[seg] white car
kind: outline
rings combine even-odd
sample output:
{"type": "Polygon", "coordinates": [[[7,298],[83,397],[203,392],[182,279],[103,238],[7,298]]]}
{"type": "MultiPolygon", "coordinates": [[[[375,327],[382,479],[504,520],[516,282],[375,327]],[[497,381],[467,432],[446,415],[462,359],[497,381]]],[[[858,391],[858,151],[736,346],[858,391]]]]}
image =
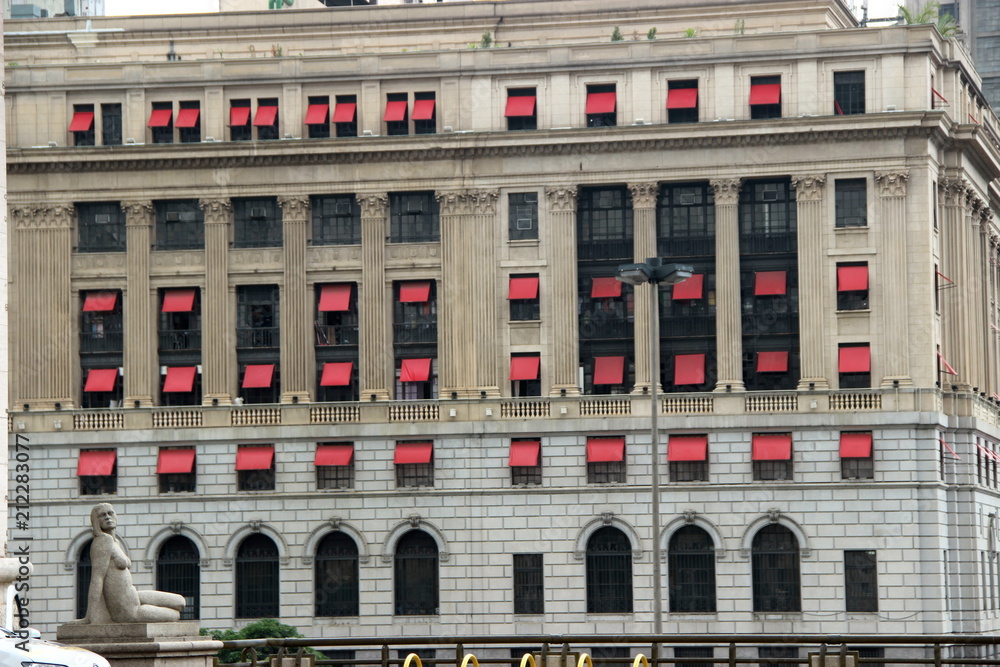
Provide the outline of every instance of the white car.
{"type": "Polygon", "coordinates": [[[29,630],[30,637],[26,638],[0,626],[0,667],[110,667],[108,660],[98,654],[79,647],[69,646],[40,639],[36,630],[29,630]]]}

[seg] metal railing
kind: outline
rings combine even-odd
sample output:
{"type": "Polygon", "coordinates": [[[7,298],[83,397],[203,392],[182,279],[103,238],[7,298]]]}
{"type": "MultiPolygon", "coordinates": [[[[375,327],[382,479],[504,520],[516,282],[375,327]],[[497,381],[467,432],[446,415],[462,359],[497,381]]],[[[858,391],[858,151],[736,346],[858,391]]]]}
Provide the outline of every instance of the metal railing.
{"type": "Polygon", "coordinates": [[[237,347],[245,348],[266,347],[278,347],[280,343],[280,331],[279,327],[241,327],[237,329],[237,347]]]}
{"type": "Polygon", "coordinates": [[[105,331],[101,332],[80,332],[80,351],[85,353],[90,352],[122,352],[123,348],[123,331],[105,331]]]}
{"type": "Polygon", "coordinates": [[[195,330],[161,330],[159,333],[159,350],[199,350],[201,347],[201,330],[193,329],[195,330]]]}

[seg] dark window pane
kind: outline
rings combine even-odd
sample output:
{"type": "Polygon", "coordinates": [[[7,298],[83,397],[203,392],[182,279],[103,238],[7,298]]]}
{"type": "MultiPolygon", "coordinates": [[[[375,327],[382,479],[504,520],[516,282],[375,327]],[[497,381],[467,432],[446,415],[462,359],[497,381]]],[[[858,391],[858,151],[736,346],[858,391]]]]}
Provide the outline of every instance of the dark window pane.
{"type": "Polygon", "coordinates": [[[264,534],[254,534],[244,540],[239,547],[236,557],[236,576],[235,587],[236,604],[235,617],[240,618],[278,618],[280,614],[279,596],[280,592],[279,553],[273,541],[264,534]]]}
{"type": "MultiPolygon", "coordinates": [[[[699,119],[699,110],[697,104],[693,107],[668,109],[668,123],[696,123],[699,119]]],[[[694,89],[698,89],[698,80],[679,80],[668,82],[668,90],[694,89]]]]}
{"type": "Polygon", "coordinates": [[[395,615],[433,615],[439,613],[438,590],[438,550],[436,542],[425,532],[418,530],[411,530],[401,537],[396,547],[394,561],[395,615]]]}
{"type": "Polygon", "coordinates": [[[197,200],[168,200],[154,202],[156,220],[155,241],[154,249],[159,250],[194,249],[204,249],[204,219],[202,210],[197,200]]]}
{"type": "Polygon", "coordinates": [[[835,102],[833,111],[835,115],[852,115],[865,113],[865,71],[850,71],[848,72],[834,72],[834,96],[835,102]]]}
{"type": "MultiPolygon", "coordinates": [[[[781,118],[782,112],[782,107],[780,101],[775,104],[755,104],[750,106],[752,119],[770,119],[781,118]]],[[[760,85],[772,85],[776,84],[780,86],[781,80],[781,76],[759,76],[757,77],[751,77],[751,86],[760,85]]]]}
{"type": "Polygon", "coordinates": [[[160,548],[156,568],[156,589],[181,595],[185,598],[185,606],[181,614],[181,620],[196,620],[200,618],[200,557],[197,548],[190,539],[181,535],[175,535],[167,540],[160,548]]]}
{"type": "Polygon", "coordinates": [[[582,188],[579,195],[577,218],[578,240],[578,259],[597,260],[601,259],[631,261],[633,256],[633,222],[631,197],[625,187],[596,187],[594,188],[582,188]]]}
{"type": "Polygon", "coordinates": [[[799,546],[794,535],[784,526],[774,524],[763,527],[755,536],[752,545],[753,608],[754,612],[801,612],[800,585],[800,561],[799,546]]]}
{"type": "MultiPolygon", "coordinates": [[[[171,113],[171,120],[167,125],[154,127],[150,128],[152,140],[153,144],[166,144],[173,143],[174,133],[174,119],[171,113]]],[[[173,102],[152,102],[152,110],[157,111],[166,110],[173,111],[173,102]]]]}
{"type": "Polygon", "coordinates": [[[631,613],[633,609],[632,578],[632,547],[626,535],[614,527],[604,527],[599,529],[588,539],[586,551],[587,613],[631,613]]]}
{"type": "Polygon", "coordinates": [[[321,541],[317,551],[315,563],[315,616],[357,616],[359,612],[359,560],[357,544],[343,532],[332,532],[321,541]]]}
{"type": "MultiPolygon", "coordinates": [[[[201,113],[193,127],[183,127],[179,128],[179,138],[181,143],[197,143],[201,141],[201,113]]],[[[180,110],[192,109],[200,111],[200,102],[196,101],[180,101],[179,106],[180,110]]]]}
{"type": "Polygon", "coordinates": [[[837,179],[835,183],[835,224],[837,228],[864,227],[868,226],[867,217],[867,181],[863,179],[837,179]]]}
{"type": "Polygon", "coordinates": [[[406,193],[390,193],[390,226],[389,243],[424,243],[440,241],[439,207],[433,192],[408,192],[406,193]]]}
{"type": "MultiPolygon", "coordinates": [[[[96,133],[95,130],[97,124],[96,119],[87,130],[73,132],[75,146],[95,146],[96,133]]],[[[79,113],[88,113],[92,114],[96,111],[93,104],[73,104],[74,116],[79,113]]]]}
{"type": "Polygon", "coordinates": [[[538,193],[511,193],[508,198],[509,240],[535,240],[539,239],[538,226],[538,193]]]}
{"type": "Polygon", "coordinates": [[[360,206],[353,194],[317,196],[312,197],[312,245],[359,245],[361,241],[361,221],[360,206]]]}
{"type": "Polygon", "coordinates": [[[78,555],[76,565],[76,617],[82,619],[86,615],[90,583],[92,574],[92,564],[90,558],[90,548],[93,541],[89,540],[81,547],[78,555]]]}
{"type": "Polygon", "coordinates": [[[101,104],[102,145],[121,145],[123,141],[122,134],[122,108],[121,104],[101,104]]]}
{"type": "Polygon", "coordinates": [[[669,609],[671,613],[704,613],[716,611],[715,576],[715,559],[714,544],[708,534],[702,529],[696,526],[686,526],[673,533],[668,548],[669,595],[669,609]]]}
{"type": "Polygon", "coordinates": [[[232,201],[234,217],[234,248],[278,247],[282,246],[282,211],[275,197],[264,197],[262,198],[234,198],[232,201]]]}
{"type": "Polygon", "coordinates": [[[126,240],[125,217],[118,202],[103,202],[99,203],[80,203],[76,205],[78,225],[78,252],[122,252],[126,250],[126,240]]]}
{"type": "Polygon", "coordinates": [[[514,614],[544,614],[543,554],[513,554],[514,614]]]}
{"type": "Polygon", "coordinates": [[[878,612],[877,562],[875,551],[844,551],[845,567],[846,612],[878,612]]]}

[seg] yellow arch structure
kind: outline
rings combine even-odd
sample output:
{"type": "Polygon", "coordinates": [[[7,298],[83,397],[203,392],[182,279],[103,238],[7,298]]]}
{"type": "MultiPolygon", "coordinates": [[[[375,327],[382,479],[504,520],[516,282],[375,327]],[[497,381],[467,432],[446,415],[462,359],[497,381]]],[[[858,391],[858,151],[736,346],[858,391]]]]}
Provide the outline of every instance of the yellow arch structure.
{"type": "Polygon", "coordinates": [[[479,662],[475,655],[471,653],[465,655],[461,664],[461,667],[468,667],[470,661],[475,667],[479,667],[479,662]]]}
{"type": "Polygon", "coordinates": [[[525,653],[522,658],[520,663],[520,667],[536,667],[536,662],[532,653],[525,653]]]}
{"type": "Polygon", "coordinates": [[[594,665],[591,656],[587,652],[581,653],[578,659],[576,667],[594,667],[594,665]]]}
{"type": "MultiPolygon", "coordinates": [[[[409,653],[404,662],[403,667],[410,667],[415,660],[416,667],[423,667],[422,662],[419,656],[415,653],[409,653]]],[[[476,666],[478,667],[478,662],[476,666]]]]}
{"type": "Polygon", "coordinates": [[[636,655],[631,667],[650,667],[648,659],[642,653],[636,655]]]}

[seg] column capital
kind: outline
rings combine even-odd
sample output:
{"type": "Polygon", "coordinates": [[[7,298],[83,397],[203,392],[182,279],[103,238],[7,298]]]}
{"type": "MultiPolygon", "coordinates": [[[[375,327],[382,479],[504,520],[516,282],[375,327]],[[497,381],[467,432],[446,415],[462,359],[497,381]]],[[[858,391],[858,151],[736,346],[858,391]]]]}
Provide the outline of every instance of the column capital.
{"type": "Polygon", "coordinates": [[[377,218],[384,219],[388,208],[388,195],[384,193],[366,194],[357,195],[356,198],[361,208],[361,218],[377,218]]]}
{"type": "Polygon", "coordinates": [[[311,209],[311,203],[309,197],[305,196],[279,196],[277,200],[282,209],[282,217],[283,221],[301,221],[308,220],[311,209]]]}
{"type": "Polygon", "coordinates": [[[978,193],[970,186],[966,188],[964,196],[967,210],[969,210],[973,217],[977,217],[986,204],[983,199],[979,197],[978,193]]]}
{"type": "Polygon", "coordinates": [[[906,195],[906,186],[909,176],[909,172],[905,170],[894,172],[876,172],[875,179],[879,187],[879,193],[881,197],[902,197],[906,195]]]}
{"type": "Polygon", "coordinates": [[[496,210],[496,203],[498,196],[498,190],[464,190],[462,191],[438,192],[435,196],[441,208],[441,215],[447,215],[493,214],[496,210]]]}
{"type": "Polygon", "coordinates": [[[130,200],[121,202],[121,207],[126,216],[126,226],[149,226],[153,223],[154,207],[152,200],[130,200]]]}
{"type": "Polygon", "coordinates": [[[545,194],[549,207],[549,211],[554,211],[571,212],[576,210],[577,196],[578,189],[574,186],[566,186],[562,187],[545,188],[545,194]]]}
{"type": "Polygon", "coordinates": [[[75,209],[71,204],[27,204],[23,205],[11,205],[10,210],[15,229],[68,229],[72,227],[75,209]]]}
{"type": "Polygon", "coordinates": [[[632,197],[633,209],[652,209],[656,207],[656,203],[660,188],[659,182],[641,182],[639,183],[628,183],[628,189],[632,197]]]}
{"type": "Polygon", "coordinates": [[[227,224],[231,221],[232,207],[231,199],[226,198],[221,199],[205,199],[199,200],[199,205],[203,212],[206,224],[227,224]]]}
{"type": "Polygon", "coordinates": [[[734,205],[738,204],[742,179],[738,178],[732,178],[728,179],[716,179],[710,181],[714,196],[715,204],[734,205]]]}
{"type": "Polygon", "coordinates": [[[824,198],[826,176],[821,174],[814,175],[805,175],[793,176],[791,180],[796,190],[796,201],[820,201],[824,198]]]}

